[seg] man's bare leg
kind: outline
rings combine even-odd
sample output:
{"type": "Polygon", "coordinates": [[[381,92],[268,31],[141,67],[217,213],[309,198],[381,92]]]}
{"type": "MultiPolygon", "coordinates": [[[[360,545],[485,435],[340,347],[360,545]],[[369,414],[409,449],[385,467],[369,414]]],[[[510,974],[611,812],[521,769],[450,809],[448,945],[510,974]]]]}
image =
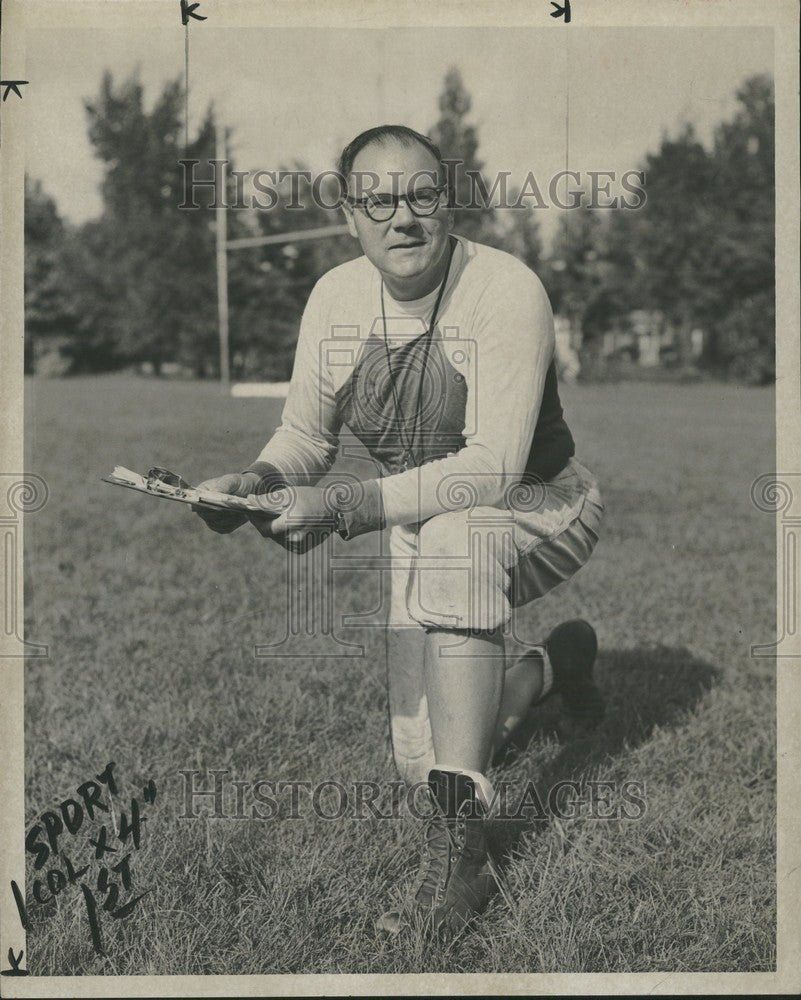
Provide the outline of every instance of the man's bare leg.
{"type": "MultiPolygon", "coordinates": [[[[393,747],[396,765],[401,775],[409,784],[425,780],[434,762],[434,755],[426,694],[426,682],[423,665],[427,636],[422,628],[405,628],[388,627],[388,651],[389,657],[388,684],[393,747]]],[[[544,661],[539,651],[539,646],[527,651],[505,670],[500,706],[494,732],[492,754],[496,753],[505,746],[532,706],[542,696],[544,689],[544,661]]],[[[442,633],[451,638],[442,640],[444,644],[459,644],[458,653],[468,652],[462,642],[465,633],[442,633]]],[[[461,670],[467,663],[459,656],[449,659],[449,663],[458,669],[457,690],[461,690],[464,674],[461,670]]],[[[493,644],[491,650],[496,659],[500,650],[493,644]]]]}
{"type": "MultiPolygon", "coordinates": [[[[496,887],[497,875],[490,856],[483,822],[494,794],[485,773],[499,740],[505,740],[531,705],[544,697],[557,674],[564,708],[577,717],[596,721],[603,713],[603,701],[592,680],[592,665],[597,647],[595,632],[587,622],[571,621],[556,627],[546,640],[543,654],[536,647],[525,654],[506,673],[502,630],[468,632],[439,629],[427,631],[424,642],[424,682],[435,762],[427,778],[434,811],[427,823],[414,906],[437,928],[457,930],[482,911],[496,887]]],[[[393,910],[381,916],[378,927],[395,934],[401,925],[401,911],[393,910]]],[[[404,710],[411,717],[417,699],[413,697],[404,710]]]]}
{"type": "Polygon", "coordinates": [[[425,681],[436,762],[483,773],[491,757],[504,684],[505,665],[503,636],[499,628],[490,631],[474,632],[443,630],[429,630],[425,642],[425,681]]]}
{"type": "MultiPolygon", "coordinates": [[[[489,760],[505,746],[533,706],[550,691],[553,680],[550,661],[546,664],[544,646],[531,647],[503,672],[503,642],[498,630],[470,634],[448,630],[430,631],[421,644],[421,633],[413,630],[408,634],[395,634],[393,646],[405,648],[401,654],[408,660],[425,653],[424,678],[436,760],[447,761],[482,773],[489,760]],[[486,742],[486,729],[498,696],[497,687],[500,679],[501,692],[493,732],[490,755],[483,765],[469,765],[466,759],[476,760],[486,742]],[[445,651],[448,646],[459,655],[449,656],[445,651]]],[[[414,704],[395,708],[399,715],[411,717],[420,713],[419,697],[423,692],[415,691],[414,704]]],[[[420,780],[428,763],[420,745],[414,748],[420,759],[415,779],[420,780]]],[[[595,705],[595,688],[590,685],[592,715],[602,714],[602,707],[595,705]]],[[[591,663],[595,652],[582,649],[579,658],[591,663]]],[[[578,623],[564,623],[574,634],[578,623]]],[[[591,631],[587,625],[580,640],[591,631]]]]}
{"type": "Polygon", "coordinates": [[[426,632],[420,627],[403,627],[387,626],[387,681],[392,749],[396,767],[401,777],[410,785],[427,780],[429,772],[434,765],[434,754],[425,688],[424,665],[426,632]]]}
{"type": "Polygon", "coordinates": [[[531,707],[544,694],[544,658],[540,647],[534,647],[526,652],[509,667],[505,674],[502,698],[498,715],[492,751],[496,753],[504,747],[523,720],[531,707]]]}
{"type": "Polygon", "coordinates": [[[593,666],[597,651],[597,637],[592,626],[584,620],[576,619],[560,623],[550,634],[542,646],[533,647],[521,656],[507,671],[493,747],[496,753],[506,744],[529,710],[553,691],[560,695],[563,715],[576,722],[591,726],[597,724],[604,716],[604,700],[593,679],[593,666]]]}
{"type": "MultiPolygon", "coordinates": [[[[424,643],[424,679],[435,761],[427,777],[433,812],[426,821],[425,840],[413,905],[434,931],[456,932],[483,910],[496,887],[483,821],[492,798],[492,788],[484,773],[490,758],[503,686],[505,667],[503,638],[500,629],[481,632],[434,630],[426,632],[424,643]]],[[[402,924],[402,910],[392,910],[380,917],[378,927],[395,934],[402,924]]]]}
{"type": "Polygon", "coordinates": [[[545,664],[542,647],[534,647],[520,657],[506,670],[503,657],[503,640],[499,630],[469,634],[444,630],[428,632],[425,643],[425,679],[436,759],[482,772],[493,755],[505,746],[532,706],[544,694],[545,664]],[[481,764],[476,763],[486,746],[486,732],[496,703],[498,707],[492,727],[491,749],[481,764]],[[452,646],[450,652],[458,655],[448,656],[447,646],[452,646]],[[467,758],[475,762],[468,765],[467,758]]]}

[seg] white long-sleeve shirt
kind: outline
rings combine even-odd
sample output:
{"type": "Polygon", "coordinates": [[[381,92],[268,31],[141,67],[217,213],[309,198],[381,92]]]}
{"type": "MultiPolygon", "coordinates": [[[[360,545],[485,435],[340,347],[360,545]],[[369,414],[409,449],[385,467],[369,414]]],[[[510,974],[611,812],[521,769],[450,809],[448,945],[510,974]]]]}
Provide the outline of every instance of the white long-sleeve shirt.
{"type": "Polygon", "coordinates": [[[536,275],[516,257],[458,236],[426,361],[428,327],[439,289],[419,300],[396,302],[384,288],[383,318],[380,274],[365,256],[346,263],[325,274],[313,288],[303,315],[291,382],[281,424],[251,468],[278,470],[286,480],[312,481],[329,470],[336,456],[340,429],[345,423],[379,463],[384,475],[366,483],[362,510],[349,513],[352,535],[380,526],[420,522],[445,511],[475,506],[503,506],[507,490],[527,474],[547,480],[561,470],[574,452],[572,437],[563,419],[556,385],[553,319],[546,292],[536,275]],[[402,471],[402,453],[411,443],[415,467],[402,471]],[[387,346],[392,366],[392,378],[387,367],[387,346]]]}

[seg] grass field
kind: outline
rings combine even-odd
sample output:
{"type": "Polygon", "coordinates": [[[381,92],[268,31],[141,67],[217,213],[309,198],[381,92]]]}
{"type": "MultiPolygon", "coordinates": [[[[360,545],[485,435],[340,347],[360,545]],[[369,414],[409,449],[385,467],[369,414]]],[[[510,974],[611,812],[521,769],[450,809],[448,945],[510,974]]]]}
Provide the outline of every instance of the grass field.
{"type": "MultiPolygon", "coordinates": [[[[145,810],[141,846],[132,856],[133,894],[149,890],[126,920],[100,914],[107,955],[98,957],[91,947],[85,901],[76,885],[42,906],[29,899],[28,968],[34,975],[196,973],[758,971],[775,965],[775,663],[749,656],[750,645],[775,636],[774,519],[751,506],[750,483],[773,466],[773,398],[768,391],[717,385],[567,387],[562,396],[581,460],[598,474],[607,506],[604,534],[591,561],[573,581],[519,615],[518,635],[538,638],[563,618],[581,615],[595,623],[601,643],[597,672],[609,699],[608,718],[593,736],[562,743],[553,735],[559,712],[549,706],[533,714],[518,749],[495,774],[520,788],[531,778],[545,791],[560,779],[622,781],[644,783],[647,810],[640,820],[578,818],[498,823],[494,831],[512,904],[497,896],[478,928],[441,949],[407,931],[392,940],[376,936],[372,922],[404,889],[416,863],[418,822],[404,812],[399,819],[321,819],[301,802],[298,819],[282,811],[272,820],[210,818],[212,802],[198,803],[201,819],[184,819],[184,769],[226,769],[233,780],[390,781],[381,632],[374,628],[346,629],[347,642],[364,644],[364,655],[332,658],[326,637],[298,635],[267,658],[255,658],[253,645],[280,641],[286,626],[285,552],[246,527],[225,538],[211,533],[185,508],[149,500],[98,482],[117,463],[142,471],[161,464],[194,480],[240,468],[255,457],[279,416],[280,402],[226,398],[216,386],[106,377],[26,383],[28,469],[44,477],[51,493],[46,507],[26,520],[27,637],[50,645],[50,657],[26,662],[26,770],[28,825],[114,760],[121,805],[153,777],[159,796],[145,810]]],[[[337,574],[337,611],[354,613],[377,607],[376,574],[346,567],[337,574]]],[[[71,860],[97,870],[85,827],[63,845],[71,860]]],[[[374,551],[375,539],[367,535],[348,546],[336,538],[333,556],[374,551]]],[[[233,788],[226,786],[226,811],[236,810],[233,788]]]]}

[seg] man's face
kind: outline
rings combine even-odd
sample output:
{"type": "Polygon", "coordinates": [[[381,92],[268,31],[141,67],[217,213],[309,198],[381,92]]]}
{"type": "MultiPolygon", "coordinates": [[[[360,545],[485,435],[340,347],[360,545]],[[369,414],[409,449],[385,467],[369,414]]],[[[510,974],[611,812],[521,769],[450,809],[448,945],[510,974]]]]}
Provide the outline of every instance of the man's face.
{"type": "MultiPolygon", "coordinates": [[[[361,206],[344,207],[350,234],[358,238],[365,254],[384,276],[391,291],[402,290],[406,286],[419,289],[427,272],[436,273],[447,244],[452,215],[443,196],[441,204],[431,216],[416,216],[405,199],[399,201],[394,215],[387,221],[374,221],[361,206]]],[[[398,195],[433,188],[442,181],[436,160],[426,148],[416,142],[408,146],[393,142],[370,144],[356,156],[349,182],[349,195],[359,198],[372,194],[398,195]]]]}

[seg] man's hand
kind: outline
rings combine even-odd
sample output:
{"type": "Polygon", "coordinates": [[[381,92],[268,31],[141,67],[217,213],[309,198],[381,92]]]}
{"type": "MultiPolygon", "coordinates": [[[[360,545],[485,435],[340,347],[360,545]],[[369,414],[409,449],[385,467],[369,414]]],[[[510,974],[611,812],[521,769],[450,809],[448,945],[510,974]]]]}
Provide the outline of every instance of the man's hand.
{"type": "Polygon", "coordinates": [[[263,537],[273,539],[291,552],[303,553],[319,544],[334,530],[335,524],[334,514],[325,500],[325,492],[317,487],[305,486],[291,486],[282,491],[286,496],[285,505],[277,517],[271,518],[252,513],[248,517],[263,537]]]}
{"type": "MultiPolygon", "coordinates": [[[[207,480],[198,485],[196,489],[214,491],[220,493],[242,497],[246,497],[255,492],[260,478],[255,472],[248,473],[233,473],[207,480]]],[[[214,511],[194,506],[192,508],[211,530],[223,534],[229,533],[247,522],[248,518],[247,514],[230,511],[214,511]]]]}

